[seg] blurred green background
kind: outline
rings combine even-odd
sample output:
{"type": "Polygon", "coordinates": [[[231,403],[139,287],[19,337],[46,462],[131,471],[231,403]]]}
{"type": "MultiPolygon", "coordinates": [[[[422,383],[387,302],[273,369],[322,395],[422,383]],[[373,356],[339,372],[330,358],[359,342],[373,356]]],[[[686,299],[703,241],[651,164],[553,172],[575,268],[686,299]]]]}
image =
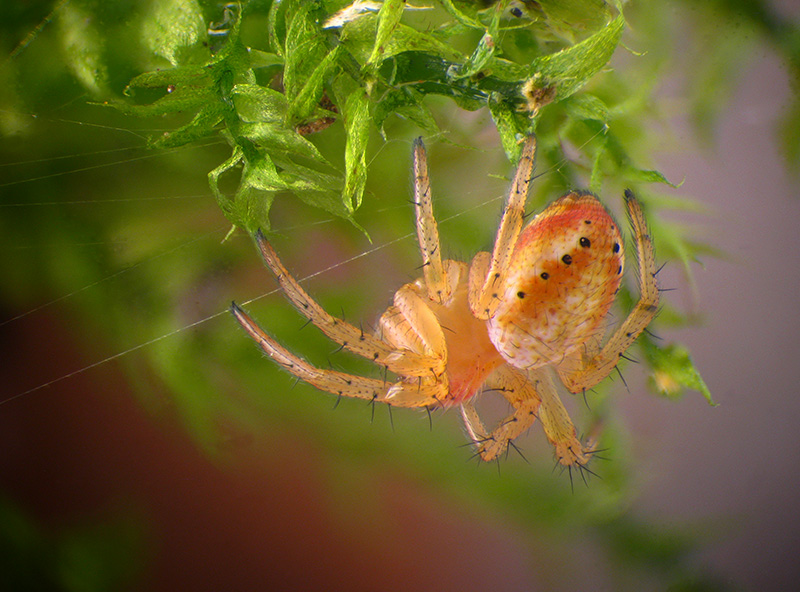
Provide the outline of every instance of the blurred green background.
{"type": "MultiPolygon", "coordinates": [[[[282,343],[322,365],[373,375],[370,366],[339,352],[296,314],[275,289],[250,240],[241,233],[222,243],[229,228],[208,188],[207,174],[231,153],[222,140],[171,150],[148,150],[146,138],[173,128],[174,119],[135,119],[91,103],[120,93],[132,77],[158,64],[138,37],[137,18],[158,3],[28,2],[6,7],[0,31],[4,60],[0,70],[0,176],[2,401],[0,410],[0,581],[11,590],[334,589],[662,590],[787,589],[800,580],[793,556],[798,541],[798,513],[791,494],[800,472],[800,448],[795,438],[798,330],[796,306],[799,203],[786,171],[795,171],[796,102],[786,81],[797,82],[799,40],[790,2],[633,3],[626,8],[628,53],[618,51],[613,75],[626,93],[650,84],[658,91],[638,114],[659,171],[686,184],[666,196],[696,198],[705,213],[680,211],[671,218],[697,242],[710,243],[727,258],[707,258],[688,281],[675,254],[663,274],[670,302],[700,328],[658,332],[687,343],[721,407],[712,409],[696,393],[676,403],[649,394],[642,371],[628,364],[625,386],[615,381],[590,406],[606,418],[604,442],[609,460],[594,462],[588,485],[553,470],[550,448],[536,427],[520,442],[527,461],[513,454],[498,466],[472,463],[456,413],[375,410],[359,401],[340,401],[298,383],[263,358],[225,310],[232,298],[246,306],[282,343]],[[103,43],[103,64],[76,60],[81,44],[103,43]],[[101,41],[75,36],[82,18],[107,32],[101,41]],[[106,70],[102,89],[87,71],[106,70]]],[[[297,278],[321,272],[305,284],[330,312],[373,323],[397,287],[419,273],[409,195],[410,141],[421,132],[406,122],[391,120],[387,142],[372,134],[366,197],[355,217],[372,242],[350,224],[282,195],[271,212],[275,246],[297,278]]],[[[432,108],[447,138],[428,138],[435,206],[448,256],[463,260],[491,243],[511,170],[487,112],[466,113],[441,99],[432,108]]],[[[337,123],[313,140],[336,163],[343,132],[337,123]]],[[[566,181],[546,168],[536,205],[566,181]]],[[[590,414],[578,397],[568,403],[579,426],[590,414]]]]}

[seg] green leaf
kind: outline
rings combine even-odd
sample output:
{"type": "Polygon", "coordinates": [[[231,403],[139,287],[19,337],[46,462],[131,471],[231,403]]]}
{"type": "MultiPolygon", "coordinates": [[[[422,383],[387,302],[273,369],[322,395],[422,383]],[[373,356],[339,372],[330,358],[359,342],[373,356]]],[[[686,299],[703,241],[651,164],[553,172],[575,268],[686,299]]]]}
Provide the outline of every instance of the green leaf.
{"type": "Polygon", "coordinates": [[[68,59],[67,63],[73,74],[90,93],[95,96],[105,95],[108,91],[107,86],[108,73],[103,53],[103,32],[98,29],[99,19],[93,19],[91,14],[75,3],[67,3],[61,6],[58,19],[60,43],[63,48],[63,53],[68,59]]]}
{"type": "Polygon", "coordinates": [[[439,133],[440,130],[430,110],[424,103],[422,94],[407,85],[399,88],[389,90],[380,100],[374,110],[373,121],[383,136],[385,133],[383,127],[388,116],[394,113],[410,120],[431,135],[439,133]]]}
{"type": "Polygon", "coordinates": [[[214,195],[226,216],[234,225],[244,228],[251,234],[259,228],[265,231],[269,229],[268,213],[276,192],[287,188],[287,183],[281,179],[273,162],[265,154],[246,144],[240,143],[234,146],[231,157],[209,173],[209,184],[214,195]],[[219,190],[219,180],[221,175],[237,167],[239,164],[243,164],[239,184],[232,200],[228,198],[219,190]]]}
{"type": "Polygon", "coordinates": [[[651,386],[658,393],[670,398],[679,398],[683,392],[683,388],[688,388],[698,391],[703,395],[710,405],[716,406],[709,389],[696,368],[687,349],[683,346],[678,344],[670,344],[662,348],[656,345],[652,339],[640,337],[640,342],[653,369],[650,379],[651,386]]]}
{"type": "Polygon", "coordinates": [[[185,145],[207,137],[217,132],[219,124],[223,122],[227,110],[225,106],[219,103],[211,103],[200,111],[189,123],[175,130],[168,132],[151,140],[151,145],[156,148],[171,148],[185,145]]]}
{"type": "Polygon", "coordinates": [[[310,205],[321,208],[354,223],[351,212],[341,198],[341,178],[323,173],[296,163],[292,159],[302,155],[317,162],[326,162],[313,145],[295,132],[264,124],[244,124],[240,129],[248,134],[235,139],[231,157],[209,173],[209,184],[213,194],[228,219],[235,225],[246,229],[251,233],[258,229],[269,230],[269,210],[276,194],[282,191],[289,191],[310,205]],[[219,188],[220,178],[227,172],[236,170],[242,165],[238,186],[231,200],[219,188]]]}
{"type": "MultiPolygon", "coordinates": [[[[438,57],[460,62],[466,59],[464,55],[452,46],[442,41],[433,35],[420,31],[399,22],[392,30],[392,35],[385,40],[380,53],[381,62],[405,52],[426,52],[438,57]]],[[[374,14],[368,14],[356,20],[349,22],[343,27],[340,37],[341,42],[359,63],[365,63],[369,61],[375,46],[376,29],[378,24],[378,16],[374,14]]]]}
{"type": "Polygon", "coordinates": [[[457,78],[466,78],[474,76],[489,66],[489,64],[494,56],[496,47],[494,37],[487,31],[482,37],[473,53],[464,65],[459,70],[457,78]]]}
{"type": "Polygon", "coordinates": [[[144,73],[132,79],[125,90],[125,94],[132,97],[137,96],[137,90],[157,89],[164,94],[160,98],[149,104],[139,105],[121,101],[108,104],[124,113],[140,116],[156,116],[165,115],[170,113],[190,111],[204,106],[209,102],[216,99],[212,74],[208,68],[197,66],[189,66],[144,73]]]}
{"type": "Polygon", "coordinates": [[[234,225],[246,228],[250,231],[256,230],[239,216],[235,209],[234,201],[230,200],[219,188],[219,182],[222,175],[237,166],[241,161],[243,157],[243,150],[239,147],[234,145],[231,156],[208,174],[209,185],[214,196],[223,212],[234,225]]]}
{"type": "Polygon", "coordinates": [[[567,111],[574,119],[585,120],[594,120],[599,121],[605,125],[609,119],[609,112],[608,108],[604,102],[596,96],[589,93],[574,94],[565,101],[565,107],[567,111]]]}
{"type": "Polygon", "coordinates": [[[390,37],[399,23],[401,19],[405,5],[405,0],[384,0],[377,16],[377,30],[373,47],[370,55],[367,61],[367,66],[373,65],[384,58],[384,47],[390,37]]]}
{"type": "Polygon", "coordinates": [[[535,59],[531,64],[530,75],[540,79],[539,85],[542,89],[555,84],[557,101],[565,99],[581,88],[593,76],[605,66],[613,54],[619,42],[625,23],[624,16],[620,15],[605,27],[585,40],[561,51],[535,59]]]}
{"type": "Polygon", "coordinates": [[[577,31],[596,30],[605,24],[611,15],[608,5],[605,0],[539,0],[536,4],[545,15],[549,26],[562,36],[571,39],[575,37],[577,31]]]}
{"type": "Polygon", "coordinates": [[[274,53],[265,52],[254,48],[249,48],[250,59],[252,68],[256,69],[259,68],[268,68],[276,66],[283,66],[285,62],[282,57],[274,53]]]}
{"type": "Polygon", "coordinates": [[[253,84],[236,84],[232,90],[232,95],[238,116],[242,121],[247,122],[273,123],[277,124],[282,123],[286,115],[288,104],[285,95],[269,88],[253,84]]]}
{"type": "Polygon", "coordinates": [[[242,185],[237,192],[237,200],[244,191],[255,189],[270,193],[284,190],[289,188],[289,184],[281,178],[275,165],[271,158],[262,151],[258,150],[254,150],[248,154],[249,151],[245,150],[244,166],[242,174],[242,185]]]}
{"type": "Polygon", "coordinates": [[[317,8],[314,2],[300,2],[298,7],[286,14],[287,27],[284,57],[286,61],[283,77],[283,81],[287,98],[291,104],[298,96],[317,67],[328,56],[328,50],[324,42],[327,34],[321,30],[311,12],[317,8]]]}
{"type": "Polygon", "coordinates": [[[677,189],[681,184],[675,184],[669,181],[660,171],[653,170],[642,169],[630,166],[625,169],[625,176],[630,179],[637,182],[652,183],[661,183],[677,189]]]}
{"type": "Polygon", "coordinates": [[[288,160],[277,157],[274,162],[283,169],[281,177],[287,184],[290,190],[301,200],[309,205],[322,209],[347,220],[366,235],[366,231],[356,223],[348,206],[342,199],[341,187],[342,183],[341,177],[334,177],[300,165],[288,160]]]}
{"type": "Polygon", "coordinates": [[[297,157],[306,158],[319,164],[331,166],[319,151],[316,146],[294,130],[268,123],[246,123],[239,126],[239,131],[242,136],[253,141],[258,146],[266,149],[268,153],[274,156],[282,154],[288,157],[297,158],[297,157]]]}
{"type": "Polygon", "coordinates": [[[152,52],[165,58],[175,66],[189,60],[200,42],[206,38],[207,27],[199,3],[195,0],[153,0],[145,12],[146,17],[142,26],[142,32],[145,43],[152,52]]]}
{"type": "Polygon", "coordinates": [[[442,133],[431,111],[422,101],[413,105],[401,106],[396,109],[396,113],[400,116],[411,121],[427,133],[431,135],[442,133]]]}
{"type": "Polygon", "coordinates": [[[496,5],[493,12],[493,16],[489,26],[485,31],[478,44],[472,54],[458,72],[458,78],[464,78],[474,76],[488,67],[494,56],[497,45],[496,39],[498,38],[499,30],[500,18],[509,0],[504,0],[496,5]]]}
{"type": "Polygon", "coordinates": [[[339,53],[338,46],[326,56],[314,69],[290,105],[287,116],[289,124],[294,124],[307,119],[317,110],[323,93],[323,85],[326,79],[331,76],[338,67],[339,53]]]}
{"type": "Polygon", "coordinates": [[[495,56],[489,62],[488,68],[491,72],[491,76],[500,80],[509,82],[513,82],[518,85],[528,77],[528,65],[521,65],[505,59],[495,56]]]}
{"type": "MultiPolygon", "coordinates": [[[[473,16],[468,15],[458,8],[455,5],[451,0],[439,0],[441,4],[448,14],[455,18],[457,22],[466,27],[481,30],[485,28],[483,24],[476,18],[477,14],[473,16]]],[[[469,6],[465,4],[465,8],[469,6]]]]}
{"type": "Polygon", "coordinates": [[[493,119],[500,135],[502,146],[510,162],[517,162],[520,156],[522,147],[520,141],[524,135],[524,131],[520,126],[517,114],[513,107],[503,100],[490,100],[488,104],[493,119]]]}
{"type": "Polygon", "coordinates": [[[488,96],[487,92],[475,86],[468,81],[448,79],[448,72],[458,65],[441,58],[425,53],[413,51],[409,51],[397,55],[391,60],[386,60],[380,71],[381,75],[386,76],[388,83],[395,87],[411,85],[422,94],[438,94],[452,98],[462,108],[473,111],[485,105],[488,96]]]}
{"type": "Polygon", "coordinates": [[[360,206],[367,178],[366,151],[369,135],[369,98],[363,90],[358,90],[348,95],[343,112],[347,134],[347,139],[345,149],[345,183],[343,198],[345,205],[351,213],[360,206]]]}
{"type": "Polygon", "coordinates": [[[285,0],[280,2],[273,2],[268,15],[267,34],[271,49],[279,56],[285,58],[286,56],[285,46],[286,42],[286,15],[296,9],[296,0],[285,0]]]}

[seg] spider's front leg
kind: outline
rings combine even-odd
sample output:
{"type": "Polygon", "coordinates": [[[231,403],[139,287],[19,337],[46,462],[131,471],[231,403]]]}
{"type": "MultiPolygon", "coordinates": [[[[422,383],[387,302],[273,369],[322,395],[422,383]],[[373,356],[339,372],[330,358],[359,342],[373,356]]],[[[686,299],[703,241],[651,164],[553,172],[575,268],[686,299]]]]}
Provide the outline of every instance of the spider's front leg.
{"type": "Polygon", "coordinates": [[[637,247],[638,268],[638,281],[640,292],[640,298],[628,316],[601,348],[593,347],[588,356],[586,350],[576,352],[559,365],[558,372],[563,383],[572,393],[578,393],[596,385],[614,369],[624,353],[653,319],[658,311],[659,293],[656,278],[655,258],[651,239],[641,205],[630,190],[626,190],[625,197],[637,247]]]}
{"type": "Polygon", "coordinates": [[[482,320],[491,318],[500,302],[499,298],[514,250],[522,228],[525,206],[533,174],[536,146],[536,137],[530,134],[525,142],[512,186],[506,202],[491,255],[487,253],[479,253],[480,261],[478,265],[477,256],[470,274],[470,289],[469,300],[470,308],[475,317],[482,320]],[[480,275],[473,273],[478,269],[482,270],[480,275]]]}
{"type": "Polygon", "coordinates": [[[275,275],[283,291],[297,309],[325,334],[343,347],[384,367],[401,378],[394,382],[372,379],[318,368],[284,348],[258,326],[256,322],[234,303],[231,310],[238,322],[269,356],[292,374],[322,390],[343,396],[377,400],[397,406],[408,407],[436,406],[446,399],[448,393],[447,382],[443,378],[446,362],[446,350],[441,330],[437,324],[438,334],[430,330],[432,314],[426,315],[423,307],[415,306],[418,295],[402,288],[395,296],[395,306],[406,312],[407,328],[424,336],[425,348],[412,348],[385,341],[329,314],[303,290],[298,281],[290,275],[260,230],[255,238],[265,262],[275,275]]]}

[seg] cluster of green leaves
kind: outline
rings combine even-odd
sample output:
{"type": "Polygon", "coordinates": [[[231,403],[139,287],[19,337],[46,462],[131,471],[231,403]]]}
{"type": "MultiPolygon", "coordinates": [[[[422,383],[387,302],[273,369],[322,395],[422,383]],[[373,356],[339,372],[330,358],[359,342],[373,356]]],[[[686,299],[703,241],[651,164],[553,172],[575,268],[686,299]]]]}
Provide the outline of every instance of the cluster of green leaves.
{"type": "Polygon", "coordinates": [[[602,0],[543,1],[535,4],[535,11],[524,12],[504,0],[484,8],[479,3],[444,0],[426,16],[427,31],[402,21],[417,16],[404,1],[362,2],[285,0],[265,5],[259,1],[226,5],[220,21],[203,30],[212,6],[204,9],[198,1],[166,2],[152,16],[150,41],[153,51],[172,62],[173,67],[139,75],[131,81],[126,92],[138,100],[112,103],[115,107],[132,114],[152,116],[192,112],[191,121],[152,140],[155,147],[176,147],[222,133],[232,147],[231,157],[209,174],[211,188],[232,223],[248,230],[268,226],[268,212],[276,192],[289,192],[310,204],[351,220],[363,197],[367,176],[367,149],[371,128],[382,132],[392,114],[410,120],[429,135],[441,132],[425,98],[433,94],[449,97],[467,111],[489,107],[510,160],[517,160],[521,138],[534,129],[539,109],[550,102],[560,103],[577,119],[607,123],[609,109],[597,96],[576,93],[611,60],[625,25],[623,14],[614,15],[602,0]],[[305,126],[342,119],[345,135],[343,175],[300,133],[305,126]],[[241,165],[241,175],[232,198],[220,189],[221,176],[241,165]],[[244,44],[248,21],[263,17],[267,24],[249,45],[244,44]]]}
{"type": "MultiPolygon", "coordinates": [[[[535,3],[439,1],[433,10],[418,11],[404,1],[354,2],[339,0],[256,2],[204,6],[197,0],[167,1],[150,18],[148,38],[152,51],[170,61],[173,67],[140,74],[131,81],[125,92],[136,100],[111,103],[126,113],[156,117],[180,112],[191,119],[152,140],[153,147],[171,148],[222,135],[232,148],[232,155],[208,174],[212,192],[231,223],[250,232],[269,228],[269,211],[276,195],[283,192],[357,224],[355,214],[363,199],[367,178],[367,157],[371,131],[386,137],[386,125],[397,115],[429,135],[442,134],[430,105],[430,94],[448,98],[464,110],[489,109],[508,159],[516,161],[524,135],[534,132],[539,136],[539,168],[559,171],[537,184],[541,193],[553,196],[567,187],[586,185],[599,194],[608,185],[634,187],[655,183],[671,185],[660,172],[640,166],[632,155],[646,153],[638,133],[630,129],[645,111],[654,80],[635,88],[609,71],[609,62],[619,46],[626,22],[619,6],[614,11],[602,0],[543,1],[535,3]],[[306,133],[326,128],[341,119],[343,166],[324,156],[306,133]],[[566,160],[563,147],[566,142],[576,147],[581,157],[566,160]],[[236,185],[224,190],[232,176],[236,185]]],[[[684,348],[680,356],[650,339],[641,341],[659,393],[677,397],[685,387],[700,390],[711,403],[710,394],[684,348]]],[[[692,245],[678,229],[656,219],[657,237],[664,256],[680,258],[686,269],[703,246],[692,245]]],[[[668,317],[685,322],[674,310],[668,317]]]]}

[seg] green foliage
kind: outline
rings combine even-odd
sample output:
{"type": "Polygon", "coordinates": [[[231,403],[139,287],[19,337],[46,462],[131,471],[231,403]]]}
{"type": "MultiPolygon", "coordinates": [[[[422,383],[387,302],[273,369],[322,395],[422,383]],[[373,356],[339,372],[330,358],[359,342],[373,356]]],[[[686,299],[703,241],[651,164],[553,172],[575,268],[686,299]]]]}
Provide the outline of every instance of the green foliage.
{"type": "MultiPolygon", "coordinates": [[[[126,113],[145,116],[194,113],[192,119],[175,130],[153,138],[153,147],[174,147],[222,135],[232,147],[232,156],[209,174],[210,186],[230,222],[252,232],[256,227],[269,228],[269,210],[276,194],[287,191],[306,202],[349,220],[361,204],[366,183],[370,132],[373,127],[385,135],[385,123],[394,116],[408,118],[430,135],[440,131],[425,98],[429,95],[442,95],[469,111],[489,107],[510,160],[517,160],[521,138],[538,128],[540,111],[549,108],[567,119],[557,123],[562,130],[568,122],[595,121],[608,125],[609,109],[599,96],[578,93],[608,64],[618,45],[626,22],[621,12],[613,18],[605,4],[590,0],[542,4],[535,13],[521,14],[504,1],[485,8],[472,3],[446,1],[429,15],[424,29],[402,22],[417,17],[404,2],[392,0],[358,11],[340,1],[227,4],[222,22],[202,32],[203,10],[198,2],[176,1],[159,5],[142,27],[151,51],[169,60],[173,67],[142,74],[130,81],[125,93],[137,100],[108,103],[126,113]],[[299,134],[336,117],[343,119],[345,135],[344,178],[299,134]],[[270,25],[252,43],[271,50],[267,52],[245,44],[241,30],[261,13],[270,25]],[[232,198],[219,187],[221,175],[242,169],[232,198]],[[572,43],[562,41],[566,31],[581,39],[572,43]],[[203,47],[213,48],[203,59],[203,47]],[[150,100],[153,91],[162,95],[150,100]]],[[[663,180],[656,175],[646,181],[663,180]]]]}

